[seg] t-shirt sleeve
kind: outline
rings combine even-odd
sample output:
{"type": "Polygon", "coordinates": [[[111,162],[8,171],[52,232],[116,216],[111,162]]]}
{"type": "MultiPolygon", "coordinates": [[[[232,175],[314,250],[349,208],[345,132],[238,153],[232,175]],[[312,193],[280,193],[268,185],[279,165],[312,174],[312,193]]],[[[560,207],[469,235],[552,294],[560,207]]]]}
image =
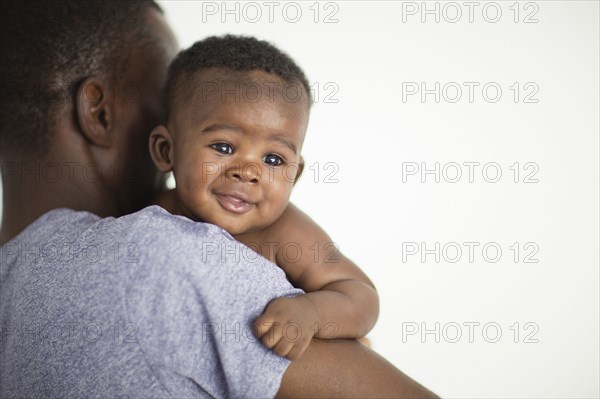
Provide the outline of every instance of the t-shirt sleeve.
{"type": "Polygon", "coordinates": [[[185,225],[184,233],[163,228],[159,238],[154,239],[151,245],[139,243],[138,262],[128,269],[130,281],[125,296],[128,316],[137,328],[138,344],[152,372],[167,391],[176,396],[187,395],[198,396],[200,392],[216,397],[257,398],[274,397],[289,362],[263,346],[252,334],[252,324],[272,299],[283,296],[295,296],[303,292],[291,286],[281,269],[238,242],[215,226],[191,222],[185,225]]]}

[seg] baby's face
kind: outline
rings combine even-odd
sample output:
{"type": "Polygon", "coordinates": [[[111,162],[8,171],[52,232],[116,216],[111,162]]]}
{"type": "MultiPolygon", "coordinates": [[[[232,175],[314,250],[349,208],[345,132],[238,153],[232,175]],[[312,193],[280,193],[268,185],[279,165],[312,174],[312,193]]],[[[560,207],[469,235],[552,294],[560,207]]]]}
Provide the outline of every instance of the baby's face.
{"type": "MultiPolygon", "coordinates": [[[[257,95],[242,89],[238,97],[230,91],[217,90],[217,94],[209,95],[201,90],[195,90],[175,114],[176,121],[168,127],[174,134],[173,153],[173,170],[180,204],[186,214],[199,220],[221,226],[231,234],[239,234],[259,230],[271,224],[282,214],[288,203],[301,159],[300,152],[308,122],[309,110],[306,98],[296,101],[291,101],[280,94],[267,92],[268,87],[261,84],[262,92],[257,102],[257,95]]],[[[263,78],[271,82],[279,79],[263,72],[255,72],[263,78]]],[[[208,87],[216,81],[207,78],[202,87],[208,87]]],[[[236,86],[241,89],[241,83],[228,83],[227,90],[236,86]]]]}

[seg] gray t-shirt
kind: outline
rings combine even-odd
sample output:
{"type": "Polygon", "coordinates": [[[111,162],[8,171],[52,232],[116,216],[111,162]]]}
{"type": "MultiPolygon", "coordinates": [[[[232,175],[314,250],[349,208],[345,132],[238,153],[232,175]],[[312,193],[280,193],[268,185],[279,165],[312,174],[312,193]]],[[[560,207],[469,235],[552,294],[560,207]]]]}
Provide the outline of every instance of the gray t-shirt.
{"type": "Polygon", "coordinates": [[[274,396],[289,362],[262,346],[252,333],[252,324],[272,298],[303,293],[290,285],[281,269],[236,241],[219,227],[171,215],[160,207],[152,206],[120,218],[100,218],[93,214],[65,209],[56,209],[43,215],[12,240],[0,248],[0,397],[238,397],[261,398],[274,396]]]}

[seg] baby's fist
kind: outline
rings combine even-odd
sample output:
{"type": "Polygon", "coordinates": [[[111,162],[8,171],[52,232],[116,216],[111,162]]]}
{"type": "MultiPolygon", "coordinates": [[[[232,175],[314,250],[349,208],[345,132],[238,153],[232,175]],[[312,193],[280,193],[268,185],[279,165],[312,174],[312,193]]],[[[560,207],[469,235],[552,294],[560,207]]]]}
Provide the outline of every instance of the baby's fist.
{"type": "Polygon", "coordinates": [[[291,360],[297,360],[307,348],[318,327],[318,316],[313,303],[302,295],[291,298],[278,298],[269,303],[263,314],[255,321],[254,325],[255,335],[259,338],[266,347],[271,349],[280,356],[284,356],[291,360]]]}

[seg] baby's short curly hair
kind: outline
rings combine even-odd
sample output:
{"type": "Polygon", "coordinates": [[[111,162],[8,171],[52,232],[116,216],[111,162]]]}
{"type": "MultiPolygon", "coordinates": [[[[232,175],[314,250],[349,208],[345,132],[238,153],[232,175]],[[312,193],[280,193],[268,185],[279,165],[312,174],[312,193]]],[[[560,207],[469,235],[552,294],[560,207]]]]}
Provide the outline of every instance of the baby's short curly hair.
{"type": "Polygon", "coordinates": [[[170,65],[168,75],[166,89],[167,115],[171,116],[171,108],[177,91],[181,84],[188,84],[198,71],[211,68],[218,69],[228,72],[242,72],[260,71],[274,75],[289,84],[298,85],[304,89],[310,105],[312,101],[309,83],[304,73],[300,68],[289,56],[278,49],[269,42],[246,36],[227,35],[223,36],[212,36],[197,42],[187,49],[180,52],[170,65]]]}

